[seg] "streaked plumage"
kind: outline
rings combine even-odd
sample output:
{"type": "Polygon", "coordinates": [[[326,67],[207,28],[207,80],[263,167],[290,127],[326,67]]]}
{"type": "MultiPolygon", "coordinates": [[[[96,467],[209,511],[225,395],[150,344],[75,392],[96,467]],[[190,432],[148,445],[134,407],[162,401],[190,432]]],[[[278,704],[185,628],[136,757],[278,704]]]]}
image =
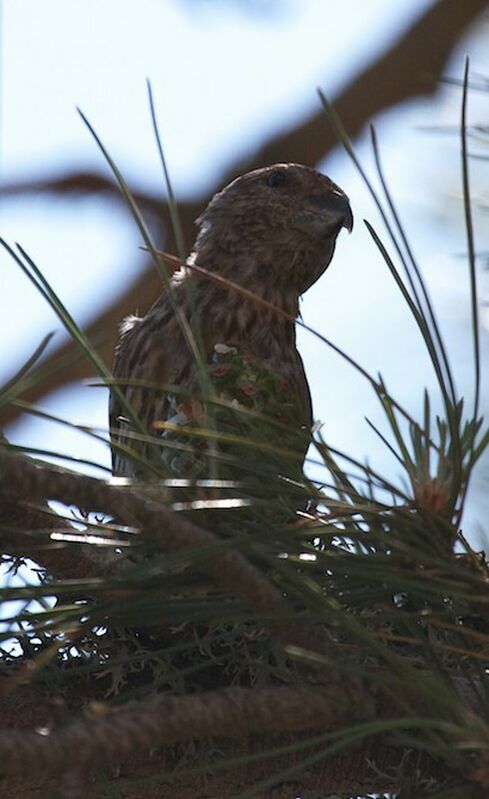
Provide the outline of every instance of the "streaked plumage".
{"type": "MultiPolygon", "coordinates": [[[[295,319],[299,312],[299,297],[318,279],[331,261],[337,236],[342,227],[352,228],[353,220],[347,196],[329,178],[307,167],[295,164],[279,164],[241,176],[215,195],[197,222],[199,231],[189,262],[230,280],[268,301],[295,319]]],[[[185,265],[172,277],[173,297],[192,325],[194,310],[199,314],[201,335],[206,361],[211,362],[218,344],[236,348],[238,355],[258,359],[259,364],[276,376],[287,400],[296,408],[298,423],[309,429],[312,423],[311,399],[302,361],[296,347],[294,322],[259,305],[227,287],[214,282],[185,265]]],[[[136,380],[164,386],[175,385],[199,394],[199,377],[193,356],[183,335],[168,293],[164,291],[144,317],[130,317],[123,322],[114,365],[114,376],[122,382],[136,380]]],[[[151,433],[155,424],[175,415],[168,392],[123,386],[123,390],[140,419],[151,433]]],[[[131,429],[113,391],[109,408],[112,440],[127,443],[124,433],[131,429]]],[[[113,474],[129,476],[141,475],[130,460],[113,450],[113,474]]],[[[148,450],[142,444],[139,449],[146,454],[148,450]]]]}

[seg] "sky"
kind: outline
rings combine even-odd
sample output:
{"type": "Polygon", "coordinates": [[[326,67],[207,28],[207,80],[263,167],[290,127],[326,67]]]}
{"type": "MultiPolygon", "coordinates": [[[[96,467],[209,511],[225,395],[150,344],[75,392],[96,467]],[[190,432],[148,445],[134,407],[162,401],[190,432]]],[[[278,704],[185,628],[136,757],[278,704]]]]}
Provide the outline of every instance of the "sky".
{"type": "MultiPolygon", "coordinates": [[[[56,174],[71,168],[106,169],[94,143],[75,110],[78,105],[87,115],[127,178],[147,190],[162,190],[162,179],[147,104],[145,80],[151,78],[167,159],[177,197],[199,196],[238,158],[258,146],[272,133],[294,123],[318,107],[317,85],[332,97],[429,4],[424,0],[349,0],[348,13],[340,0],[284,0],[267,13],[250,13],[240,3],[197,0],[140,0],[133,2],[86,0],[3,0],[2,10],[0,168],[2,181],[56,174]]],[[[474,379],[470,351],[469,294],[461,197],[459,144],[455,135],[429,130],[435,126],[457,126],[460,113],[460,90],[445,85],[435,99],[412,101],[379,116],[375,123],[389,184],[431,289],[454,364],[460,391],[470,399],[474,379]]],[[[352,235],[341,234],[333,265],[302,301],[303,320],[338,344],[375,374],[381,370],[393,394],[417,417],[421,416],[423,389],[435,383],[417,332],[362,221],[366,217],[384,235],[378,215],[356,171],[339,148],[319,166],[349,194],[357,223],[352,235]]],[[[0,202],[0,234],[25,246],[80,323],[88,322],[131,278],[143,259],[134,257],[139,241],[129,214],[122,215],[100,200],[38,199],[0,202]]],[[[298,340],[312,389],[315,417],[323,421],[327,441],[385,471],[397,471],[388,453],[365,424],[365,414],[382,426],[382,416],[369,386],[312,335],[299,330],[298,340]]],[[[0,310],[8,336],[3,337],[0,379],[7,377],[51,329],[61,338],[58,322],[10,259],[0,254],[0,310]]],[[[108,451],[58,426],[27,420],[6,431],[12,441],[65,451],[108,464],[108,451]]],[[[106,394],[102,389],[70,387],[44,400],[42,406],[69,419],[106,427],[106,394]]],[[[446,73],[460,78],[467,51],[474,71],[489,74],[487,47],[489,22],[483,20],[454,54],[446,73]]],[[[489,464],[478,473],[465,521],[474,541],[481,537],[489,464]]],[[[477,202],[487,200],[488,164],[480,160],[472,170],[472,188],[477,202]]],[[[489,250],[487,216],[475,205],[475,229],[479,250],[489,250]]],[[[470,97],[470,122],[487,122],[488,94],[470,97]]],[[[366,133],[355,144],[367,171],[373,174],[372,154],[366,133]]],[[[488,359],[487,327],[482,326],[482,358],[488,359]]],[[[481,298],[488,295],[487,275],[480,269],[481,298]]],[[[487,390],[484,386],[483,403],[487,409],[487,390]]]]}

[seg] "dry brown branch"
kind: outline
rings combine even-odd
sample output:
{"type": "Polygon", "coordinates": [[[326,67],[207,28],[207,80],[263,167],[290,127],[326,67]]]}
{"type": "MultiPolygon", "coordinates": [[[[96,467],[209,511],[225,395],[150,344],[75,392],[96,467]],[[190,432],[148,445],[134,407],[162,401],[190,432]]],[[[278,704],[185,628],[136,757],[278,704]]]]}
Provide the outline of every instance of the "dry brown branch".
{"type": "MultiPolygon", "coordinates": [[[[434,93],[444,66],[452,50],[468,27],[487,5],[487,0],[440,0],[401,36],[399,40],[367,69],[362,71],[335,100],[335,105],[350,136],[356,136],[376,113],[408,98],[434,93]]],[[[337,144],[322,115],[319,111],[293,129],[275,136],[249,158],[241,159],[230,168],[225,176],[221,176],[214,189],[245,169],[279,161],[298,161],[315,165],[337,144]]],[[[107,336],[99,349],[106,363],[110,363],[118,322],[136,308],[146,309],[153,300],[160,287],[159,278],[150,263],[131,284],[122,297],[117,297],[98,318],[87,323],[87,335],[92,340],[99,340],[101,331],[107,336]]],[[[114,185],[99,175],[77,173],[55,180],[50,179],[4,187],[2,191],[3,196],[45,190],[58,192],[101,192],[113,197],[118,195],[114,185]]],[[[70,382],[91,376],[91,367],[83,360],[77,360],[61,371],[54,371],[22,396],[33,403],[46,394],[70,382]]],[[[174,250],[166,205],[153,196],[136,191],[136,196],[145,211],[161,220],[165,234],[164,246],[174,250]]],[[[193,221],[207,200],[207,195],[192,203],[179,203],[186,241],[191,241],[193,221]]],[[[50,369],[76,351],[72,341],[59,346],[44,364],[50,369]]],[[[0,411],[0,424],[5,426],[21,414],[18,408],[11,406],[0,411]]]]}

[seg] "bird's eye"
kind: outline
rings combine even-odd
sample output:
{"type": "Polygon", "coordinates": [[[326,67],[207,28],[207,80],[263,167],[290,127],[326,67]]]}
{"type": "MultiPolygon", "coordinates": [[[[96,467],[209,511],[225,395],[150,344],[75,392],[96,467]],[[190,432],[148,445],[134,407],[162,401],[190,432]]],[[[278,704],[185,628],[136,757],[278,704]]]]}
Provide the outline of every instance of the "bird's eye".
{"type": "Polygon", "coordinates": [[[275,188],[281,185],[285,182],[285,171],[273,171],[267,176],[266,181],[267,185],[272,188],[275,188]]]}

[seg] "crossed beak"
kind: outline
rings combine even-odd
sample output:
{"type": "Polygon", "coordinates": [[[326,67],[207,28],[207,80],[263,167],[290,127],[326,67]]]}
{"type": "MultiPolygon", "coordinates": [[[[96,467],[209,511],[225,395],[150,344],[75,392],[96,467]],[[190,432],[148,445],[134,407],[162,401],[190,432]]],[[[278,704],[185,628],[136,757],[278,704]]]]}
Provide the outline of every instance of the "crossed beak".
{"type": "Polygon", "coordinates": [[[354,220],[348,197],[342,192],[335,190],[331,190],[323,193],[311,195],[308,202],[330,216],[332,222],[341,227],[345,227],[350,234],[353,229],[354,220]]]}

